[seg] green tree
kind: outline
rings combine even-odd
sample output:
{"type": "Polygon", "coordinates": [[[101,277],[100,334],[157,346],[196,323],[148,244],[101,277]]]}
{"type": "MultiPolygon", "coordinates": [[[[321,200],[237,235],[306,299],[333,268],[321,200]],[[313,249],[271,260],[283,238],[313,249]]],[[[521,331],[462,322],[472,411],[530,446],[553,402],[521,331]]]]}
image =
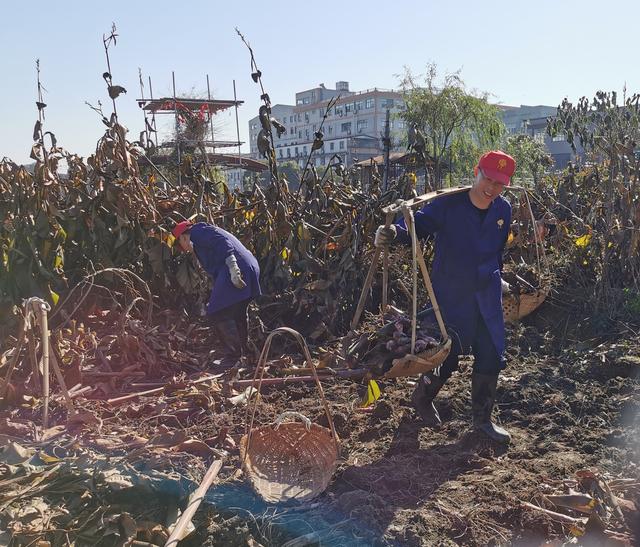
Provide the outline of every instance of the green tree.
{"type": "Polygon", "coordinates": [[[553,163],[553,159],[548,153],[544,143],[537,141],[529,135],[525,134],[518,134],[508,136],[505,142],[504,150],[515,159],[517,167],[516,176],[520,178],[532,177],[536,188],[540,185],[541,179],[545,169],[551,167],[553,163]]]}
{"type": "Polygon", "coordinates": [[[425,136],[425,152],[434,163],[434,188],[442,188],[444,168],[449,162],[452,172],[468,175],[481,152],[496,146],[500,141],[505,129],[501,120],[498,107],[488,103],[488,93],[468,92],[459,72],[445,74],[442,80],[438,78],[437,66],[433,63],[428,65],[426,74],[423,79],[414,75],[407,68],[401,82],[406,108],[402,115],[407,124],[418,129],[425,136]]]}

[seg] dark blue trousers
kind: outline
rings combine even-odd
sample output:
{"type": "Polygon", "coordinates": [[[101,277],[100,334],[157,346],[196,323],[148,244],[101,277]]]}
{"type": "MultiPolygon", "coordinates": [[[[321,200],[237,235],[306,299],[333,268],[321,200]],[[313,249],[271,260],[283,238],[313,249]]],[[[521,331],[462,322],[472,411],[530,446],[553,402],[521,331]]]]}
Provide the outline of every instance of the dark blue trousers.
{"type": "MultiPolygon", "coordinates": [[[[500,371],[506,367],[506,361],[503,356],[498,354],[484,320],[481,314],[477,312],[477,324],[471,347],[474,359],[473,372],[488,375],[498,375],[500,371]]],[[[439,375],[443,381],[448,380],[454,372],[458,370],[460,355],[464,353],[459,340],[454,331],[450,333],[452,340],[452,347],[448,356],[439,368],[439,375]]]]}

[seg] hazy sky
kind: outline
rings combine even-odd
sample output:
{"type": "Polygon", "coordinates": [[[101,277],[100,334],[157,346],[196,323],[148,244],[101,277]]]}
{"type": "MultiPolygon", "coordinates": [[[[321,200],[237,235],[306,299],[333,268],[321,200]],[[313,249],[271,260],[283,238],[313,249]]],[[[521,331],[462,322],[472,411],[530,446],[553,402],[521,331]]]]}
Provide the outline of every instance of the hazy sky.
{"type": "MultiPolygon", "coordinates": [[[[102,38],[115,21],[120,38],[111,52],[113,80],[129,90],[117,102],[121,121],[130,129],[129,139],[136,140],[144,123],[135,99],[139,97],[138,68],[152,78],[155,96],[171,94],[171,70],[176,72],[178,93],[205,92],[208,73],[216,98],[233,98],[232,80],[236,80],[238,98],[246,101],[239,111],[241,139],[247,140],[247,121],[258,112],[259,89],[250,78],[249,53],[234,31],[236,25],[250,41],[273,103],[294,103],[294,93],[323,83],[332,88],[336,81],[349,80],[352,91],[375,87],[395,88],[405,65],[419,74],[430,60],[444,70],[460,70],[469,87],[490,92],[499,103],[557,105],[566,95],[571,101],[600,89],[640,91],[640,70],[637,64],[637,40],[640,2],[630,0],[606,3],[589,0],[488,1],[320,1],[223,2],[198,0],[177,2],[62,0],[57,2],[2,0],[0,15],[0,157],[7,156],[19,162],[28,162],[34,120],[36,85],[35,60],[39,57],[47,107],[45,129],[56,133],[60,145],[82,155],[90,154],[104,128],[96,115],[83,103],[101,100],[107,113],[112,109],[101,74],[106,70],[102,38]]],[[[221,137],[233,138],[236,130],[232,111],[220,116],[221,137]]]]}

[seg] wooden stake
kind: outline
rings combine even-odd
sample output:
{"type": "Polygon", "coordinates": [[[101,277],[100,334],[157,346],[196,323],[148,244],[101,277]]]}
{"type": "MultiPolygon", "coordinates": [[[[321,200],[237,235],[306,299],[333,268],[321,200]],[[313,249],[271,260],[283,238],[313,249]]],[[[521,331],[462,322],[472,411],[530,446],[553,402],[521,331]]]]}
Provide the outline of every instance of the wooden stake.
{"type": "Polygon", "coordinates": [[[22,318],[16,346],[15,352],[9,365],[4,381],[0,390],[0,397],[4,398],[6,395],[6,391],[9,385],[12,374],[22,351],[22,350],[26,336],[27,321],[26,316],[22,318]]]}
{"type": "MultiPolygon", "coordinates": [[[[363,311],[367,296],[373,281],[382,249],[379,247],[375,249],[371,265],[368,272],[353,319],[350,326],[351,330],[355,329],[359,323],[360,318],[363,311]]],[[[393,213],[387,213],[385,221],[385,227],[389,227],[393,218],[393,213]]],[[[387,270],[387,267],[383,272],[383,302],[386,307],[386,288],[384,278],[384,274],[387,270]]]]}
{"type": "Polygon", "coordinates": [[[39,366],[39,362],[37,356],[36,343],[35,338],[35,334],[32,329],[28,336],[28,348],[29,358],[32,370],[32,377],[34,385],[35,390],[40,392],[42,388],[40,379],[41,373],[39,366]]]}
{"type": "Polygon", "coordinates": [[[412,323],[411,346],[411,355],[415,353],[416,332],[417,324],[417,249],[418,243],[412,211],[409,207],[403,207],[402,211],[407,229],[411,235],[412,251],[413,283],[412,306],[412,323]]]}
{"type": "MultiPolygon", "coordinates": [[[[107,400],[107,404],[111,405],[115,405],[135,399],[141,396],[152,395],[161,392],[175,384],[170,383],[160,387],[140,392],[133,393],[110,399],[107,400]]],[[[187,382],[186,383],[187,386],[196,385],[207,381],[219,379],[219,375],[214,375],[187,382]]]]}
{"type": "Polygon", "coordinates": [[[361,315],[363,311],[367,296],[370,288],[372,284],[375,273],[381,252],[381,248],[376,248],[373,255],[372,262],[366,277],[360,297],[354,316],[350,325],[351,330],[355,329],[359,323],[361,315]]]}
{"type": "Polygon", "coordinates": [[[51,309],[44,300],[38,299],[31,304],[34,306],[38,305],[39,318],[42,337],[42,356],[43,390],[43,430],[48,428],[50,388],[49,379],[50,348],[47,309],[51,309]]]}
{"type": "MultiPolygon", "coordinates": [[[[311,375],[305,376],[288,376],[284,378],[277,377],[275,378],[263,378],[261,383],[265,386],[272,385],[284,385],[289,383],[314,382],[315,378],[311,375]]],[[[349,378],[356,379],[364,377],[367,371],[364,369],[353,369],[355,370],[343,371],[338,372],[334,375],[318,375],[319,379],[323,380],[339,378],[349,378]]],[[[253,385],[253,380],[237,380],[232,384],[235,389],[243,389],[253,385]]]]}
{"type": "Polygon", "coordinates": [[[424,257],[422,253],[422,249],[419,249],[417,256],[417,260],[421,270],[425,284],[440,330],[443,340],[449,337],[444,324],[439,306],[437,302],[424,257]]]}
{"type": "Polygon", "coordinates": [[[209,488],[221,470],[222,464],[222,460],[215,460],[210,466],[198,488],[193,493],[189,499],[187,507],[177,522],[164,547],[175,546],[185,537],[184,533],[192,518],[205,496],[209,488]]]}
{"type": "MultiPolygon", "coordinates": [[[[383,314],[387,311],[388,303],[388,292],[389,270],[389,247],[385,245],[383,253],[383,281],[382,304],[382,308],[381,310],[383,314]]],[[[393,213],[387,213],[385,220],[385,226],[390,226],[393,217],[393,213]]]]}
{"type": "Polygon", "coordinates": [[[73,404],[72,399],[68,390],[57,359],[57,356],[51,343],[49,341],[51,363],[53,367],[55,375],[62,391],[64,398],[66,404],[69,411],[72,415],[76,413],[75,408],[73,404]]]}
{"type": "Polygon", "coordinates": [[[538,511],[543,513],[547,515],[553,519],[564,523],[573,525],[578,524],[585,524],[587,520],[585,517],[581,518],[577,518],[566,515],[552,511],[543,508],[527,502],[521,501],[520,503],[526,508],[538,511]]]}

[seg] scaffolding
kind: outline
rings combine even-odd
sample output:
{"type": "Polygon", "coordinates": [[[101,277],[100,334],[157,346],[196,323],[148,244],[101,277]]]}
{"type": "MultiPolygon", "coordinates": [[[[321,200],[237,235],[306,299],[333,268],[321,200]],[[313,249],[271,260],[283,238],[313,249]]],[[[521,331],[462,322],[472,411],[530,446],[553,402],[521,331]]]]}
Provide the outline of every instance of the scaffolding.
{"type": "Polygon", "coordinates": [[[235,81],[233,83],[234,99],[214,99],[211,95],[209,75],[206,75],[207,98],[182,97],[176,94],[175,72],[172,72],[172,97],[153,98],[151,77],[148,80],[150,96],[146,99],[141,72],[140,77],[141,98],[137,102],[143,113],[146,139],[142,139],[148,146],[149,155],[140,159],[142,164],[152,163],[156,165],[174,165],[178,175],[178,183],[182,185],[182,162],[187,152],[197,150],[204,163],[210,166],[219,166],[223,168],[240,168],[258,173],[268,168],[265,163],[242,156],[240,146],[245,143],[240,141],[238,119],[238,108],[245,102],[237,99],[235,81]],[[217,140],[214,133],[213,116],[231,108],[235,108],[236,140],[217,140]],[[173,115],[175,127],[175,138],[158,142],[158,132],[155,115],[173,115]],[[198,124],[203,131],[201,135],[197,135],[193,138],[188,138],[181,129],[181,125],[186,119],[198,124]],[[237,154],[217,152],[221,149],[237,148],[237,154]]]}

